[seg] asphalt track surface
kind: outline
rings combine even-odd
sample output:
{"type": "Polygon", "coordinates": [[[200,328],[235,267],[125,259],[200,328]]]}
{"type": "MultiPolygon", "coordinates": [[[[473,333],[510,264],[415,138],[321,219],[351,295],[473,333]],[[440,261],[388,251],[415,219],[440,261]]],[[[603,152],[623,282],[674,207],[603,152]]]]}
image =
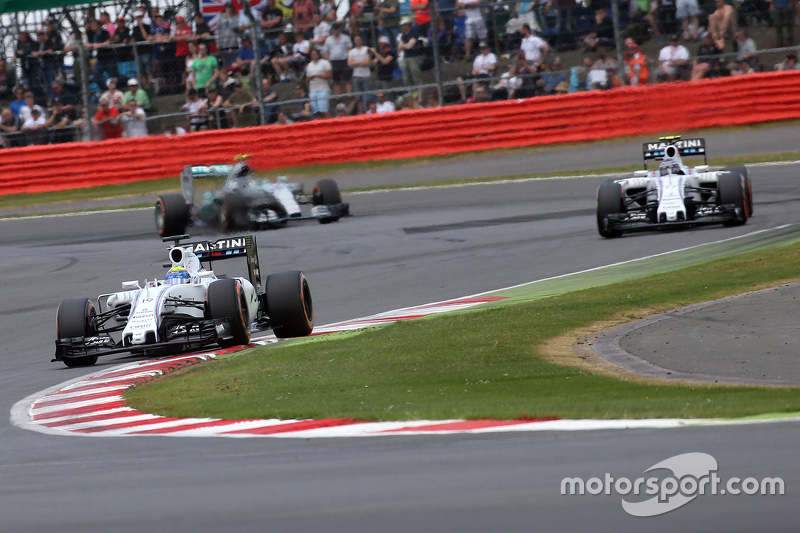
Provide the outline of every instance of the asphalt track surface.
{"type": "MultiPolygon", "coordinates": [[[[264,439],[200,439],[159,437],[85,438],[54,436],[18,429],[6,420],[0,421],[0,531],[500,531],[796,531],[800,480],[799,423],[647,430],[300,440],[264,439]],[[622,511],[619,495],[561,496],[560,488],[563,477],[637,477],[656,462],[686,452],[708,452],[718,460],[720,477],[781,476],[787,488],[784,496],[702,496],[681,509],[653,518],[633,518],[622,511]]],[[[747,226],[637,235],[607,242],[596,235],[593,196],[600,179],[555,180],[366,194],[349,197],[355,217],[331,225],[305,224],[257,234],[263,270],[303,269],[310,280],[319,324],[495,289],[795,223],[800,212],[799,166],[776,166],[752,170],[756,213],[747,226]]],[[[121,280],[163,276],[164,249],[153,233],[151,211],[122,212],[0,221],[2,292],[0,303],[0,406],[8,412],[17,400],[59,383],[130,359],[111,356],[91,369],[69,369],[52,362],[55,309],[61,299],[115,290],[121,280]]],[[[450,179],[471,171],[479,175],[513,174],[553,167],[555,159],[567,168],[596,168],[638,158],[639,141],[453,161],[335,177],[346,187],[362,179],[380,183],[450,179]]],[[[794,129],[785,127],[750,132],[706,135],[714,156],[793,150],[794,129]]]]}

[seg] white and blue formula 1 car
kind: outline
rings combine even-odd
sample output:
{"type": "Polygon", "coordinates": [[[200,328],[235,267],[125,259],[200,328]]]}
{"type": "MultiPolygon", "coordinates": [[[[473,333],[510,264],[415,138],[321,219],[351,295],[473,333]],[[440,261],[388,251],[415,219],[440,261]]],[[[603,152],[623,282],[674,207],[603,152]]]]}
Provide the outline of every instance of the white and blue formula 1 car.
{"type": "Polygon", "coordinates": [[[172,193],[163,194],[157,198],[154,211],[156,230],[161,237],[183,234],[188,226],[199,225],[226,232],[257,230],[283,227],[290,221],[314,219],[324,224],[338,221],[342,216],[349,216],[349,204],[343,202],[337,183],[329,177],[319,180],[310,195],[304,193],[302,186],[282,178],[272,181],[257,178],[246,162],[248,155],[237,156],[235,164],[186,166],[181,174],[182,194],[172,193]],[[195,202],[195,180],[206,178],[226,178],[222,185],[203,194],[199,201],[195,202]],[[311,205],[310,209],[303,210],[303,205],[311,205]]]}
{"type": "Polygon", "coordinates": [[[707,224],[740,225],[746,223],[753,212],[751,182],[745,166],[728,167],[712,172],[707,164],[705,142],[703,138],[683,139],[679,136],[661,137],[658,142],[643,143],[644,170],[635,171],[632,178],[606,180],[597,190],[597,224],[600,235],[607,238],[620,237],[623,233],[658,229],[673,229],[707,224]],[[692,168],[685,165],[682,158],[689,156],[703,156],[705,164],[692,168]],[[647,160],[661,160],[658,170],[647,170],[647,160]]]}
{"type": "Polygon", "coordinates": [[[233,237],[218,240],[179,244],[189,236],[182,235],[166,239],[175,242],[168,250],[169,262],[163,266],[170,268],[164,280],[122,282],[122,291],[100,295],[95,303],[89,298],[70,298],[62,301],[57,310],[57,334],[55,359],[70,367],[96,364],[98,356],[126,352],[148,355],[168,354],[195,349],[215,343],[222,347],[248,344],[251,332],[271,328],[278,338],[300,337],[310,334],[313,328],[313,307],[309,285],[301,271],[287,271],[268,275],[262,292],[260,270],[255,238],[251,236],[233,237]],[[218,276],[202,264],[238,257],[247,258],[248,277],[232,277],[218,276]]]}

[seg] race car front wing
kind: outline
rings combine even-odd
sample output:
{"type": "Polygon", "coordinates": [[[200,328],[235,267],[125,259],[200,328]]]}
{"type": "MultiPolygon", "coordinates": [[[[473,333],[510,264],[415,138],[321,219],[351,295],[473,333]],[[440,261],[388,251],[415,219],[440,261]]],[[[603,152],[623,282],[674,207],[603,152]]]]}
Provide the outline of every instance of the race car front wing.
{"type": "Polygon", "coordinates": [[[96,336],[84,337],[63,338],[55,341],[56,347],[54,362],[65,359],[83,357],[92,355],[101,356],[119,353],[144,351],[151,352],[190,349],[232,338],[229,317],[218,319],[208,319],[165,322],[159,329],[159,337],[165,340],[158,341],[152,336],[143,344],[125,344],[121,341],[115,341],[109,334],[100,334],[96,336]]]}
{"type": "Polygon", "coordinates": [[[677,229],[702,225],[721,224],[739,219],[742,215],[739,208],[731,204],[701,209],[690,219],[662,222],[651,221],[647,214],[641,211],[608,215],[607,220],[608,229],[629,232],[645,231],[659,229],[677,229]]]}

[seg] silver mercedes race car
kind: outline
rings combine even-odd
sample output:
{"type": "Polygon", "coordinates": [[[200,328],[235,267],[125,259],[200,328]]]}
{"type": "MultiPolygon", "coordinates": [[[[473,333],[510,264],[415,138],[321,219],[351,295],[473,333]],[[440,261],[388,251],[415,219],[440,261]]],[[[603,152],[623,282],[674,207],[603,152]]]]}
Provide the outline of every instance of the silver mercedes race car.
{"type": "Polygon", "coordinates": [[[319,181],[310,195],[304,193],[302,186],[288,182],[284,177],[273,181],[256,178],[246,161],[247,156],[237,156],[235,164],[186,166],[181,174],[182,194],[170,193],[159,196],[155,206],[155,223],[158,234],[163,237],[183,234],[190,225],[203,226],[222,231],[257,230],[283,227],[290,221],[314,219],[324,224],[338,221],[340,217],[349,215],[349,204],[343,202],[337,183],[333,179],[326,178],[319,181]],[[195,180],[204,178],[225,178],[224,183],[217,188],[204,193],[199,202],[195,203],[195,180]],[[311,208],[304,214],[302,206],[310,204],[311,208]]]}
{"type": "Polygon", "coordinates": [[[745,224],[753,212],[751,182],[745,166],[726,167],[718,171],[710,171],[706,157],[705,141],[701,138],[683,139],[679,136],[661,137],[658,142],[643,143],[644,170],[635,171],[632,178],[606,180],[597,190],[597,225],[600,235],[607,238],[620,237],[623,233],[656,229],[669,229],[719,223],[728,226],[745,224]],[[703,156],[704,164],[691,168],[684,164],[682,157],[703,156]],[[657,170],[647,170],[647,160],[661,160],[657,170]]]}
{"type": "Polygon", "coordinates": [[[301,271],[287,271],[268,275],[262,292],[260,271],[256,242],[253,236],[230,237],[212,242],[207,241],[179,244],[189,236],[183,235],[167,239],[175,242],[168,250],[169,270],[163,280],[127,281],[122,283],[121,291],[100,295],[95,302],[87,298],[70,298],[62,301],[57,310],[57,334],[55,358],[70,367],[96,364],[98,356],[126,352],[149,355],[171,353],[195,349],[215,343],[222,347],[249,344],[251,331],[271,329],[279,339],[309,335],[313,329],[313,308],[309,284],[301,271]],[[210,268],[213,261],[226,260],[238,257],[247,258],[248,277],[217,276],[210,268]]]}

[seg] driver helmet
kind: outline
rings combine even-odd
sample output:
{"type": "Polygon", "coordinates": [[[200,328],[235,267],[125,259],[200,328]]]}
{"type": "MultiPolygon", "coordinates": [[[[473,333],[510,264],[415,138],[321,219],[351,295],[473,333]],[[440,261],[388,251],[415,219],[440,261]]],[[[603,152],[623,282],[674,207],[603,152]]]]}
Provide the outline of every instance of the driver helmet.
{"type": "Polygon", "coordinates": [[[242,161],[235,164],[233,168],[232,175],[235,178],[240,179],[248,177],[250,170],[246,162],[242,161]]]}
{"type": "Polygon", "coordinates": [[[190,276],[188,271],[185,267],[181,266],[173,266],[166,275],[165,280],[168,285],[173,285],[186,284],[190,283],[190,276]]]}
{"type": "Polygon", "coordinates": [[[676,160],[672,159],[665,159],[659,166],[659,175],[664,176],[672,174],[684,174],[680,167],[676,160]]]}

